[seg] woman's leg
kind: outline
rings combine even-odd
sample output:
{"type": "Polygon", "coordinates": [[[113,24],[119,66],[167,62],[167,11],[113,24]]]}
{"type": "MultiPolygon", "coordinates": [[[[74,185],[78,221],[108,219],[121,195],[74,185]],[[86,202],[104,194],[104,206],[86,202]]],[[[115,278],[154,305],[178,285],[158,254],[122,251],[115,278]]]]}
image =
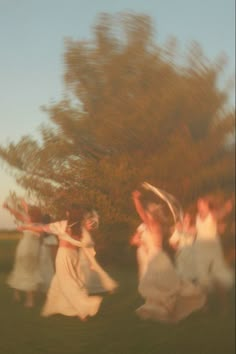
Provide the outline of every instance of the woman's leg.
{"type": "Polygon", "coordinates": [[[34,293],[33,291],[29,291],[27,292],[26,292],[25,307],[33,307],[34,305],[34,293]]]}
{"type": "Polygon", "coordinates": [[[13,296],[14,301],[16,302],[20,302],[20,291],[16,289],[14,289],[13,296]]]}

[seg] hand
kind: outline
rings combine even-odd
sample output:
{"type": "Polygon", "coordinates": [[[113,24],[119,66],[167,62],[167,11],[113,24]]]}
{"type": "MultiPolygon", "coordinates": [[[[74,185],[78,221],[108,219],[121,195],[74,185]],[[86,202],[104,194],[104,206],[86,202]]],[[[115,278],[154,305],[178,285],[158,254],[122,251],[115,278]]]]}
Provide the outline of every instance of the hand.
{"type": "Polygon", "coordinates": [[[232,208],[233,208],[233,204],[231,200],[228,200],[227,202],[226,200],[225,207],[226,212],[229,212],[227,213],[231,212],[232,208]]]}
{"type": "Polygon", "coordinates": [[[131,246],[140,246],[141,244],[140,234],[139,233],[135,233],[137,234],[134,234],[131,238],[129,242],[131,246]]]}
{"type": "Polygon", "coordinates": [[[133,199],[137,199],[141,196],[141,192],[137,190],[133,191],[132,195],[133,199]]]}
{"type": "Polygon", "coordinates": [[[2,206],[3,208],[8,209],[9,208],[7,202],[4,202],[2,206]]]}

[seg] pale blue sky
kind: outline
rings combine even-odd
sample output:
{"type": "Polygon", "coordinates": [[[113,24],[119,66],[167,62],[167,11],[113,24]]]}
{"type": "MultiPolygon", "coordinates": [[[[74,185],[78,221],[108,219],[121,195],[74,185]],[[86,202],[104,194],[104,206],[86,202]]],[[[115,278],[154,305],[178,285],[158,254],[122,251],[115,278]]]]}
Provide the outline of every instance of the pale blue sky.
{"type": "MultiPolygon", "coordinates": [[[[191,40],[196,40],[201,44],[205,53],[210,59],[215,59],[222,51],[228,56],[228,67],[225,78],[235,75],[235,0],[233,0],[108,0],[0,0],[0,44],[1,48],[0,65],[0,145],[11,140],[15,141],[25,134],[35,134],[39,125],[47,120],[47,116],[39,110],[41,106],[60,99],[63,92],[63,66],[64,38],[69,37],[76,39],[87,39],[91,34],[91,29],[98,14],[102,12],[115,13],[127,10],[150,15],[153,19],[157,34],[157,42],[162,43],[170,36],[175,36],[179,41],[181,51],[185,51],[191,40]]],[[[0,204],[11,189],[15,189],[14,180],[7,175],[4,170],[0,169],[1,182],[0,187],[0,204]]],[[[0,228],[6,225],[12,225],[6,213],[0,210],[0,228]]]]}

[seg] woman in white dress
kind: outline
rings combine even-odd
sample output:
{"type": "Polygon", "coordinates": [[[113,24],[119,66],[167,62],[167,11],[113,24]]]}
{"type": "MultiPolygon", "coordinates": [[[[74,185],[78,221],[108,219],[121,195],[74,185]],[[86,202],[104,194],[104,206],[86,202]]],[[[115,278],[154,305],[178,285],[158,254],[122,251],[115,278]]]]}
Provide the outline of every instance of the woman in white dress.
{"type": "Polygon", "coordinates": [[[184,216],[182,224],[181,221],[177,223],[175,230],[169,241],[170,245],[174,248],[176,252],[175,257],[175,262],[176,270],[182,279],[190,281],[196,281],[196,269],[194,247],[194,243],[196,236],[196,230],[193,224],[191,215],[187,212],[184,216]]]}
{"type": "Polygon", "coordinates": [[[115,283],[101,268],[95,260],[93,248],[85,242],[83,242],[82,224],[85,220],[86,227],[89,231],[94,228],[94,222],[88,219],[84,220],[84,211],[77,207],[73,207],[68,214],[68,220],[58,222],[47,225],[25,225],[23,228],[42,232],[43,231],[55,234],[59,240],[59,246],[56,258],[56,271],[50,286],[45,304],[42,311],[42,316],[49,316],[55,314],[60,314],[68,316],[76,316],[83,320],[89,316],[93,316],[98,312],[102,299],[100,296],[89,296],[85,282],[85,277],[81,268],[79,255],[82,251],[88,259],[89,266],[96,271],[101,272],[105,283],[109,281],[115,283]]]}
{"type": "MultiPolygon", "coordinates": [[[[15,256],[15,260],[13,269],[8,278],[7,282],[10,287],[14,289],[14,300],[18,302],[20,299],[20,292],[25,292],[25,307],[34,307],[34,294],[37,290],[41,280],[41,276],[39,267],[40,245],[40,241],[37,233],[30,231],[24,231],[23,236],[18,243],[15,256]]],[[[19,211],[14,209],[6,203],[2,206],[7,209],[18,221],[26,223],[36,223],[41,221],[41,213],[39,208],[35,206],[28,206],[23,200],[22,203],[23,209],[19,211]]]]}
{"type": "MultiPolygon", "coordinates": [[[[58,246],[58,241],[56,236],[45,232],[40,235],[40,238],[41,244],[40,251],[39,264],[41,277],[41,281],[38,290],[44,293],[48,291],[51,282],[55,272],[55,257],[58,246]]],[[[51,222],[51,218],[48,214],[44,214],[41,221],[43,224],[47,224],[51,222]]]]}
{"type": "Polygon", "coordinates": [[[207,292],[215,288],[230,289],[234,283],[234,275],[232,270],[226,263],[218,234],[217,225],[220,219],[222,219],[225,215],[231,211],[232,205],[230,201],[226,202],[221,209],[217,211],[211,208],[211,204],[207,198],[199,198],[197,203],[198,213],[196,219],[196,239],[194,246],[196,265],[196,273],[198,282],[207,292]]]}
{"type": "Polygon", "coordinates": [[[177,322],[185,318],[193,312],[203,307],[205,303],[206,298],[200,287],[194,285],[193,283],[182,280],[177,273],[171,259],[163,248],[165,244],[164,238],[168,238],[173,221],[170,221],[170,211],[167,205],[162,204],[150,203],[144,208],[141,201],[141,194],[138,190],[133,193],[133,200],[137,211],[141,219],[145,225],[143,240],[148,254],[148,263],[145,271],[140,280],[138,289],[141,295],[145,300],[144,304],[136,310],[137,314],[143,319],[150,319],[173,323],[177,322]]]}
{"type": "Polygon", "coordinates": [[[146,234],[145,232],[147,228],[145,224],[143,223],[141,224],[140,224],[136,231],[136,232],[132,237],[130,241],[130,244],[137,247],[136,255],[137,259],[138,267],[138,275],[139,281],[145,273],[147,269],[149,257],[148,249],[146,245],[147,240],[146,239],[146,234]]]}
{"type": "Polygon", "coordinates": [[[96,253],[95,248],[95,244],[93,240],[91,234],[91,230],[97,229],[99,222],[99,218],[97,212],[91,208],[87,208],[84,216],[84,220],[82,224],[82,236],[81,241],[86,247],[86,253],[84,248],[79,248],[79,263],[85,286],[89,294],[95,294],[107,292],[113,292],[118,286],[117,282],[112,279],[103,269],[97,262],[95,257],[96,253]],[[90,265],[91,259],[93,264],[92,267],[90,265]],[[88,251],[90,256],[91,258],[88,258],[88,251]]]}

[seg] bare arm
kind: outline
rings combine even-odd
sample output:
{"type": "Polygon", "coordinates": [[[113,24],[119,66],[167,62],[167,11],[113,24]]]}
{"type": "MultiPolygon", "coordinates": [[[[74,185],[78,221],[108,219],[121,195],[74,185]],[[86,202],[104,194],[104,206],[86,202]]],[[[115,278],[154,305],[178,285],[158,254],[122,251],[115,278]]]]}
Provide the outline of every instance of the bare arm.
{"type": "Polygon", "coordinates": [[[224,205],[223,205],[221,209],[213,211],[212,214],[215,220],[218,221],[222,220],[225,216],[231,212],[233,207],[232,202],[231,200],[227,200],[224,205]]]}
{"type": "Polygon", "coordinates": [[[22,198],[21,200],[21,204],[26,214],[28,214],[29,210],[29,207],[25,200],[22,198]]]}
{"type": "MultiPolygon", "coordinates": [[[[18,230],[22,231],[26,230],[34,232],[39,233],[39,234],[45,232],[49,233],[53,233],[57,235],[56,230],[54,231],[50,228],[50,224],[25,224],[18,227],[18,230]]],[[[78,247],[85,247],[85,245],[80,241],[74,239],[65,231],[61,232],[63,233],[58,234],[59,238],[59,239],[64,240],[78,247]]]]}
{"type": "Polygon", "coordinates": [[[29,222],[31,221],[29,216],[28,214],[24,214],[17,211],[13,209],[6,203],[4,203],[3,206],[3,208],[7,209],[16,219],[25,223],[29,222]]]}
{"type": "Polygon", "coordinates": [[[141,194],[139,191],[134,191],[132,195],[132,196],[136,210],[140,217],[142,221],[146,224],[148,224],[149,223],[147,215],[141,203],[139,198],[141,194]]]}
{"type": "Polygon", "coordinates": [[[22,224],[24,225],[20,225],[18,228],[19,231],[25,231],[25,230],[34,232],[38,233],[49,232],[47,233],[51,232],[49,226],[50,225],[34,224],[22,224]]]}

